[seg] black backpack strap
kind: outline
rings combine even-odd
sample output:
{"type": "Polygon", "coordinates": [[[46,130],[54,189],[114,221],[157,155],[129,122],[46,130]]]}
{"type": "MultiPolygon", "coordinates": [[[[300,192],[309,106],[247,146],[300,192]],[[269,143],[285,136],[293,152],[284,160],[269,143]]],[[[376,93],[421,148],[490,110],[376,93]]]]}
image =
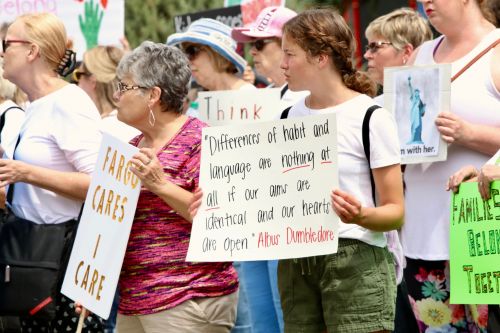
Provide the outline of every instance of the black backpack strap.
{"type": "Polygon", "coordinates": [[[282,111],[280,118],[280,119],[284,119],[288,118],[288,115],[291,108],[291,106],[282,111]]]}
{"type": "Polygon", "coordinates": [[[370,147],[369,126],[370,120],[373,112],[377,109],[381,107],[377,105],[372,105],[366,112],[363,120],[362,129],[362,136],[363,146],[366,158],[368,163],[369,168],[371,187],[372,197],[375,207],[376,205],[376,197],[375,184],[373,174],[371,169],[370,156],[370,147]]]}
{"type": "Polygon", "coordinates": [[[288,84],[286,84],[281,90],[280,94],[280,98],[281,100],[286,92],[287,92],[288,88],[288,84]]]}
{"type": "MultiPolygon", "coordinates": [[[[0,117],[0,135],[3,129],[5,124],[7,111],[11,110],[12,109],[18,109],[24,112],[25,111],[21,108],[17,106],[11,106],[4,111],[0,117]]],[[[0,136],[0,144],[1,142],[1,134],[0,136]]]]}

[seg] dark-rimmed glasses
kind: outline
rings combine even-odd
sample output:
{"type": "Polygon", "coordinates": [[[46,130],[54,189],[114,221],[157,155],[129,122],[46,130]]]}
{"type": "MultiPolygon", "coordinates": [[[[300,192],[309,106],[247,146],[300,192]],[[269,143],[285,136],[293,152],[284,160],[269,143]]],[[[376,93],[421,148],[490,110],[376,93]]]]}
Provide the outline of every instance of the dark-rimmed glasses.
{"type": "Polygon", "coordinates": [[[120,81],[118,81],[117,86],[117,91],[121,97],[124,93],[130,90],[143,89],[149,89],[146,87],[135,85],[128,85],[120,81]]]}
{"type": "Polygon", "coordinates": [[[83,70],[79,69],[75,69],[72,74],[72,76],[73,80],[77,83],[79,82],[82,76],[90,76],[91,74],[83,70]]]}
{"type": "Polygon", "coordinates": [[[251,47],[256,47],[254,48],[258,51],[262,51],[267,44],[272,42],[276,40],[274,39],[259,39],[250,43],[251,47]]]}
{"type": "Polygon", "coordinates": [[[32,42],[24,40],[10,40],[2,39],[2,51],[5,53],[9,46],[14,43],[31,44],[32,42]]]}
{"type": "Polygon", "coordinates": [[[374,41],[376,42],[372,42],[365,46],[367,47],[365,48],[366,52],[370,51],[372,53],[376,53],[378,50],[379,49],[383,47],[383,45],[392,45],[392,43],[391,42],[381,41],[374,41]]]}
{"type": "Polygon", "coordinates": [[[202,50],[202,47],[195,45],[190,45],[184,48],[183,47],[183,51],[187,57],[190,61],[194,60],[202,50]]]}

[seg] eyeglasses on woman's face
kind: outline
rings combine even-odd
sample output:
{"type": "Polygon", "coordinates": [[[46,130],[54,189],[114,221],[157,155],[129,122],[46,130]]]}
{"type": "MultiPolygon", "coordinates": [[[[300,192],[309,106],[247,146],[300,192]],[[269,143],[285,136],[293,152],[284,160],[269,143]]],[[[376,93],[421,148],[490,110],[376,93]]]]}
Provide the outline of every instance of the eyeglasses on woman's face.
{"type": "Polygon", "coordinates": [[[190,45],[184,48],[183,47],[183,51],[189,60],[192,61],[197,57],[202,50],[202,47],[200,46],[194,45],[190,45]]]}
{"type": "Polygon", "coordinates": [[[376,53],[379,49],[384,47],[384,45],[392,45],[392,43],[391,42],[381,41],[373,41],[375,42],[371,42],[367,45],[366,46],[366,52],[376,53]]]}
{"type": "Polygon", "coordinates": [[[72,74],[73,81],[74,80],[77,84],[80,81],[82,76],[90,76],[91,74],[87,72],[82,69],[75,69],[72,74]]]}
{"type": "Polygon", "coordinates": [[[123,81],[118,81],[117,88],[118,88],[117,91],[120,96],[124,94],[126,92],[130,90],[143,89],[149,89],[146,87],[135,85],[128,85],[122,82],[123,81]]]}
{"type": "Polygon", "coordinates": [[[2,52],[4,52],[5,53],[10,46],[15,43],[27,44],[31,44],[31,42],[30,41],[22,40],[10,40],[2,39],[2,52]]]}
{"type": "Polygon", "coordinates": [[[251,47],[255,47],[256,50],[260,52],[261,51],[265,48],[266,45],[276,40],[274,39],[259,39],[250,43],[251,47]]]}

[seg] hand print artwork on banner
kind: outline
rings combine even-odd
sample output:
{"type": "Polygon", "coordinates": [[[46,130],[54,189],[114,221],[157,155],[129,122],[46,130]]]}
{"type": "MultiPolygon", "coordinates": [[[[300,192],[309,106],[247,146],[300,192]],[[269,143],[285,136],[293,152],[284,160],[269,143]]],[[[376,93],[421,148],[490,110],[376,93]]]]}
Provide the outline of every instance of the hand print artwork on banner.
{"type": "Polygon", "coordinates": [[[60,18],[63,22],[67,31],[68,39],[73,43],[73,49],[77,54],[77,60],[81,60],[85,51],[97,45],[109,45],[120,46],[120,40],[124,35],[124,23],[125,17],[124,0],[25,0],[21,1],[11,0],[0,1],[0,24],[12,22],[17,17],[24,14],[42,12],[49,12],[54,14],[60,18]]]}
{"type": "Polygon", "coordinates": [[[84,14],[78,16],[80,28],[85,39],[86,43],[86,48],[90,49],[98,45],[98,37],[104,13],[107,4],[107,0],[100,1],[103,8],[103,10],[100,9],[97,2],[94,6],[94,2],[95,1],[92,0],[84,2],[84,14]]]}

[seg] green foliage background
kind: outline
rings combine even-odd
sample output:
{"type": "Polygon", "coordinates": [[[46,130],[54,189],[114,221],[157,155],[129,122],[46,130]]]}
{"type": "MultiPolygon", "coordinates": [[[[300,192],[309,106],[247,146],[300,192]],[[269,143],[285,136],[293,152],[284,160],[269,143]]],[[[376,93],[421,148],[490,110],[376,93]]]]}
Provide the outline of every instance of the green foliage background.
{"type": "MultiPolygon", "coordinates": [[[[125,0],[125,33],[130,43],[131,47],[135,47],[145,40],[149,40],[157,42],[164,42],[168,36],[174,32],[173,17],[177,15],[223,7],[224,0],[125,0]]],[[[342,0],[286,0],[286,6],[298,12],[315,5],[330,5],[339,6],[342,0]]]]}

